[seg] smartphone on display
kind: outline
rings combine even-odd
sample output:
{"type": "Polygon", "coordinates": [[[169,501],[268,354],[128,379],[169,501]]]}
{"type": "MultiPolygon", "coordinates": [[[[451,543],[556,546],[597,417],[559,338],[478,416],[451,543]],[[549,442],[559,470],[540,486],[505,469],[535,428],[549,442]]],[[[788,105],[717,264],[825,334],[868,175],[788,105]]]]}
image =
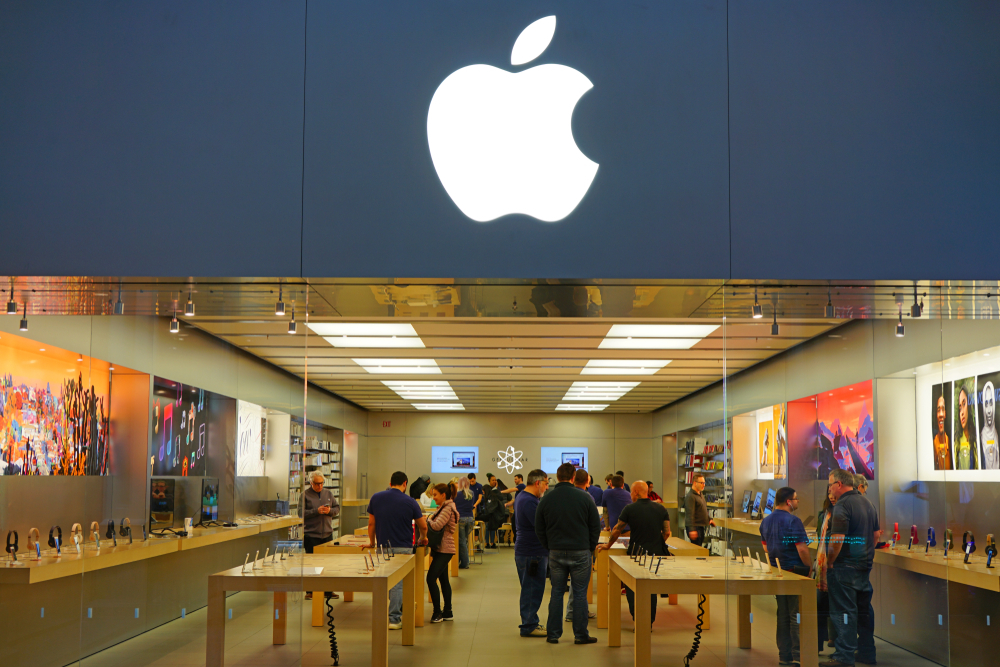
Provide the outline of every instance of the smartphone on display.
{"type": "Polygon", "coordinates": [[[766,516],[770,515],[773,511],[776,494],[776,492],[773,488],[768,490],[767,498],[763,513],[765,517],[766,516]]]}
{"type": "Polygon", "coordinates": [[[752,493],[752,490],[745,490],[742,503],[742,513],[747,514],[749,510],[752,493]]]}
{"type": "Polygon", "coordinates": [[[751,516],[752,518],[756,518],[760,516],[762,495],[762,492],[757,492],[754,499],[751,516]]]}

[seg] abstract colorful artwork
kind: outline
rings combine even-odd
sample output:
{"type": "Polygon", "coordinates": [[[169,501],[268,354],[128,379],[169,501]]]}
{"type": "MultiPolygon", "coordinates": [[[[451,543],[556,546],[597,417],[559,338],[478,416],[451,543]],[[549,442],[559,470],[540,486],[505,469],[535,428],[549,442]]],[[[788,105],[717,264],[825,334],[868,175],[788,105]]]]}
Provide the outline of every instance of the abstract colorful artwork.
{"type": "Polygon", "coordinates": [[[152,436],[150,447],[154,476],[207,476],[207,458],[213,442],[231,442],[235,439],[236,413],[236,400],[206,390],[155,376],[151,409],[152,436]]]}

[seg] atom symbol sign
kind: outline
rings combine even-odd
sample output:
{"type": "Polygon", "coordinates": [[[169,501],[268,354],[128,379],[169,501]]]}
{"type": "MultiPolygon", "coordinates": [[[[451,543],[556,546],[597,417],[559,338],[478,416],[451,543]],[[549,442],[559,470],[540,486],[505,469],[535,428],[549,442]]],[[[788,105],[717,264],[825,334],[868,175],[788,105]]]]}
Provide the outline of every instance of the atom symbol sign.
{"type": "Polygon", "coordinates": [[[523,465],[520,458],[523,456],[523,451],[515,451],[512,446],[508,446],[507,451],[498,450],[497,454],[498,458],[497,463],[499,469],[504,469],[509,474],[516,470],[522,469],[523,465]]]}

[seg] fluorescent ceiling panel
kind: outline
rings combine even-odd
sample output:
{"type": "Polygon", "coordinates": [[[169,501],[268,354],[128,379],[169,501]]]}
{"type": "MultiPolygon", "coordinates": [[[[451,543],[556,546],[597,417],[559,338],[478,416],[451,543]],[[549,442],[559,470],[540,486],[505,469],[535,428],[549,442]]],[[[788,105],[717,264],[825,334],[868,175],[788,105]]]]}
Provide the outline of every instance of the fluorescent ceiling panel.
{"type": "Polygon", "coordinates": [[[596,411],[601,411],[608,407],[608,404],[560,404],[556,407],[556,411],[585,411],[589,412],[596,411]]]}
{"type": "Polygon", "coordinates": [[[309,323],[309,328],[316,334],[321,336],[334,347],[355,348],[425,348],[411,324],[390,323],[384,324],[362,323],[309,323]]]}
{"type": "Polygon", "coordinates": [[[369,373],[374,374],[441,374],[441,370],[433,359],[351,359],[369,373]]]}
{"type": "Polygon", "coordinates": [[[626,382],[622,383],[610,382],[574,382],[563,398],[564,401],[591,401],[595,400],[608,401],[617,400],[641,383],[637,382],[626,382]]]}
{"type": "Polygon", "coordinates": [[[602,349],[689,349],[716,330],[719,325],[688,325],[684,324],[650,325],[617,324],[612,326],[606,337],[598,347],[602,349]]]}
{"type": "Polygon", "coordinates": [[[580,374],[595,375],[652,375],[665,366],[672,360],[590,360],[582,370],[580,374]]]}
{"type": "Polygon", "coordinates": [[[444,400],[457,401],[458,398],[447,381],[382,381],[384,385],[391,389],[401,397],[410,400],[444,400]]]}
{"type": "Polygon", "coordinates": [[[415,403],[411,405],[418,410],[460,411],[464,410],[464,405],[460,403],[442,403],[438,404],[432,403],[415,403]]]}

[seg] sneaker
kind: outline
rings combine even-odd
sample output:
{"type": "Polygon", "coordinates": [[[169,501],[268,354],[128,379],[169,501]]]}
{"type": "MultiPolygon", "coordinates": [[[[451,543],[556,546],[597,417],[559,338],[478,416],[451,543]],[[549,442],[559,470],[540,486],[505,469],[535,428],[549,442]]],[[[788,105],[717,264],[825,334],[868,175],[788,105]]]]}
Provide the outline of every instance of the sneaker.
{"type": "Polygon", "coordinates": [[[799,661],[785,661],[779,660],[779,666],[786,667],[800,667],[799,661]]]}
{"type": "Polygon", "coordinates": [[[338,593],[334,592],[326,592],[325,595],[326,598],[335,599],[340,599],[340,597],[338,593]]]}
{"type": "Polygon", "coordinates": [[[453,612],[451,611],[446,611],[442,612],[443,621],[453,621],[453,612]]]}
{"type": "Polygon", "coordinates": [[[588,618],[591,619],[595,619],[597,616],[596,612],[591,612],[588,612],[588,618]]]}
{"type": "Polygon", "coordinates": [[[445,621],[443,614],[440,612],[434,612],[430,620],[430,623],[439,623],[445,621]]]}
{"type": "Polygon", "coordinates": [[[304,598],[306,600],[312,600],[312,593],[310,592],[306,592],[304,598]]]}
{"type": "Polygon", "coordinates": [[[548,637],[547,635],[547,640],[546,638],[547,643],[553,644],[557,644],[559,643],[559,639],[555,637],[548,637]]]}
{"type": "Polygon", "coordinates": [[[401,630],[402,628],[402,621],[394,623],[392,622],[389,623],[389,629],[392,630],[401,630]]]}
{"type": "Polygon", "coordinates": [[[589,636],[584,638],[575,638],[574,643],[578,645],[583,644],[590,644],[597,643],[598,638],[593,636],[589,636]]]}
{"type": "Polygon", "coordinates": [[[530,633],[520,635],[523,637],[547,637],[547,633],[545,629],[541,627],[535,627],[530,633]]]}

